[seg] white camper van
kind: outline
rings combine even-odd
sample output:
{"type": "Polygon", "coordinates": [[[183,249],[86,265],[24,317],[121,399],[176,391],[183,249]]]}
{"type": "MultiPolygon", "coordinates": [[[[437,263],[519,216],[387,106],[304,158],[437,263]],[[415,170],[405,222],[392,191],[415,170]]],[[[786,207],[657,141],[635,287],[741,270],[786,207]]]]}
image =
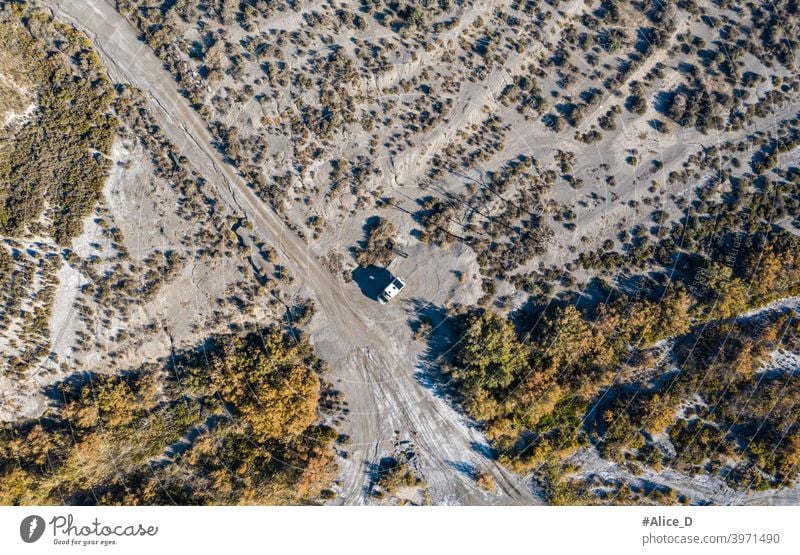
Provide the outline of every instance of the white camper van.
{"type": "Polygon", "coordinates": [[[406,285],[401,278],[395,277],[389,285],[382,291],[378,297],[378,299],[381,304],[385,304],[397,295],[406,285]]]}

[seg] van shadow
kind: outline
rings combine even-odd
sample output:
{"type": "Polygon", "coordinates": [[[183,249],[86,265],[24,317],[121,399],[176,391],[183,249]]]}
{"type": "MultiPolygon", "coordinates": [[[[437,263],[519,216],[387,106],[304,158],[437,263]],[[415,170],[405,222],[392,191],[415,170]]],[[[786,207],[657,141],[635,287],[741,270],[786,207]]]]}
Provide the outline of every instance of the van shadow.
{"type": "Polygon", "coordinates": [[[375,266],[370,266],[365,268],[358,266],[352,273],[353,280],[357,283],[362,293],[367,297],[373,300],[377,300],[378,296],[389,284],[392,280],[392,275],[387,269],[375,266]]]}

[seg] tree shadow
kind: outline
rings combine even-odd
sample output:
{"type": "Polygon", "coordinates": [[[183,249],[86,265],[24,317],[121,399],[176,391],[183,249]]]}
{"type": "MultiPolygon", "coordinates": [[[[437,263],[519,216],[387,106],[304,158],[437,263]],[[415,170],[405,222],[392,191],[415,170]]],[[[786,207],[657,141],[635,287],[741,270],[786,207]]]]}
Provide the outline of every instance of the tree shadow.
{"type": "Polygon", "coordinates": [[[41,388],[41,393],[57,406],[63,404],[66,397],[74,394],[90,383],[96,374],[88,371],[79,371],[66,376],[61,380],[52,384],[48,384],[41,388]]]}
{"type": "Polygon", "coordinates": [[[462,461],[458,461],[446,460],[445,462],[452,468],[462,474],[471,479],[475,479],[477,475],[477,470],[475,466],[471,463],[462,461]]]}
{"type": "MultiPolygon", "coordinates": [[[[667,115],[669,108],[672,104],[677,94],[677,91],[661,91],[656,94],[655,98],[654,107],[657,112],[663,115],[667,115]]],[[[677,90],[680,91],[680,88],[677,90]]]]}
{"type": "Polygon", "coordinates": [[[364,239],[360,241],[358,246],[363,250],[367,248],[369,243],[369,239],[374,229],[378,227],[381,221],[381,216],[374,215],[367,218],[362,228],[364,235],[364,239]]]}
{"type": "Polygon", "coordinates": [[[470,446],[475,452],[490,460],[495,460],[497,457],[497,452],[489,445],[485,443],[480,443],[476,441],[472,441],[470,446]]]}
{"type": "Polygon", "coordinates": [[[453,319],[449,319],[445,309],[419,299],[412,299],[411,304],[416,320],[411,324],[415,334],[419,334],[419,340],[426,341],[427,347],[421,357],[416,373],[416,377],[419,383],[438,397],[446,400],[460,412],[459,404],[454,402],[457,392],[453,386],[451,377],[442,372],[442,363],[447,359],[449,352],[456,343],[460,329],[460,323],[453,319]],[[424,325],[425,331],[421,331],[424,325]]]}

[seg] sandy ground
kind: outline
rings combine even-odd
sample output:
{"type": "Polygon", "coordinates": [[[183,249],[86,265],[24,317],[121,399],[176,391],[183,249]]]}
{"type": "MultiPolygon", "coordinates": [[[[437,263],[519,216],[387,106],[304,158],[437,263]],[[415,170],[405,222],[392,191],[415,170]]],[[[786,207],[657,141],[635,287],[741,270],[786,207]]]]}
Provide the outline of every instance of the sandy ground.
{"type": "Polygon", "coordinates": [[[217,189],[218,196],[233,212],[247,217],[256,234],[278,251],[280,261],[312,292],[318,311],[310,330],[318,354],[330,364],[332,380],[338,381],[350,404],[351,418],[342,431],[352,437],[351,455],[343,462],[341,503],[366,503],[366,487],[370,479],[369,467],[397,435],[414,440],[423,473],[430,486],[433,504],[534,503],[538,502],[526,485],[485,456],[485,441],[446,402],[427,391],[415,374],[419,357],[408,347],[412,343],[404,334],[410,334],[400,302],[384,308],[363,296],[354,283],[344,285],[322,267],[307,245],[284,225],[280,217],[260,202],[241,177],[221,159],[201,118],[178,92],[176,83],[153,52],[137,39],[136,31],[104,1],[52,0],[47,2],[56,16],[78,27],[90,37],[115,82],[128,82],[149,94],[153,113],[177,148],[217,189]],[[459,463],[465,462],[492,473],[499,485],[496,496],[484,493],[459,463]]]}

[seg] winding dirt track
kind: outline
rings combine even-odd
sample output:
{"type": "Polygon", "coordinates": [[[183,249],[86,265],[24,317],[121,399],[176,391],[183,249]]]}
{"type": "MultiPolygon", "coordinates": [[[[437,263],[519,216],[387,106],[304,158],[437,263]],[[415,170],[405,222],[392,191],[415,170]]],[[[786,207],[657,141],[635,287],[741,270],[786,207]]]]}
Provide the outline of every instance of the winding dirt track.
{"type": "Polygon", "coordinates": [[[382,307],[362,296],[354,284],[341,285],[319,263],[304,241],[286,227],[281,218],[255,195],[235,169],[225,163],[221,154],[212,146],[212,138],[202,118],[180,93],[177,83],[148,46],[139,40],[136,30],[104,0],[43,0],[53,11],[54,15],[88,34],[115,82],[129,83],[149,95],[150,108],[166,134],[197,171],[215,187],[222,202],[235,213],[243,214],[252,224],[256,234],[276,249],[282,262],[313,295],[318,309],[309,333],[319,355],[330,364],[332,378],[347,397],[351,412],[343,431],[351,437],[350,456],[342,461],[340,502],[348,504],[364,503],[370,478],[369,466],[390,453],[396,439],[412,440],[435,504],[538,504],[526,483],[482,454],[485,440],[462,416],[420,384],[415,375],[419,361],[409,347],[411,343],[405,315],[399,306],[382,307]],[[491,472],[498,485],[498,493],[489,495],[479,489],[470,475],[472,467],[491,472]]]}

